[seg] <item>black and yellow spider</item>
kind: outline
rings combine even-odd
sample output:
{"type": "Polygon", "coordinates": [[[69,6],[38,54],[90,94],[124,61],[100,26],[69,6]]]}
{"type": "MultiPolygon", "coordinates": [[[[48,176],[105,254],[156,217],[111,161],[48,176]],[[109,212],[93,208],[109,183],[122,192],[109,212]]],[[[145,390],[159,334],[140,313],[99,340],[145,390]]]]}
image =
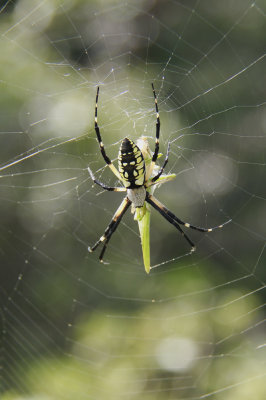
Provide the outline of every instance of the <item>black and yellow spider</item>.
{"type": "Polygon", "coordinates": [[[141,137],[136,144],[128,138],[124,138],[121,143],[118,156],[118,171],[106,153],[99,130],[97,115],[98,105],[99,87],[97,88],[95,112],[95,130],[101,153],[106,163],[119,180],[123,183],[124,187],[110,187],[99,181],[95,178],[90,168],[88,170],[93,181],[107,191],[122,192],[128,192],[114,215],[110,223],[101,237],[93,246],[88,248],[91,253],[97,248],[99,244],[103,243],[103,247],[99,258],[101,262],[110,238],[117,228],[123,216],[131,205],[136,219],[139,224],[142,246],[145,271],[149,273],[150,267],[149,231],[150,211],[146,203],[150,204],[153,207],[169,222],[178,230],[191,246],[191,251],[195,251],[195,247],[193,243],[180,227],[180,225],[202,232],[210,232],[214,229],[218,228],[222,228],[225,224],[220,225],[213,228],[203,228],[192,225],[179,219],[152,195],[153,190],[155,185],[161,184],[174,178],[176,174],[166,175],[162,175],[165,167],[168,161],[170,143],[168,144],[167,153],[161,169],[155,164],[159,155],[160,121],[156,93],[153,84],[152,84],[156,113],[156,126],[155,149],[153,155],[149,148],[146,137],[141,137]]]}

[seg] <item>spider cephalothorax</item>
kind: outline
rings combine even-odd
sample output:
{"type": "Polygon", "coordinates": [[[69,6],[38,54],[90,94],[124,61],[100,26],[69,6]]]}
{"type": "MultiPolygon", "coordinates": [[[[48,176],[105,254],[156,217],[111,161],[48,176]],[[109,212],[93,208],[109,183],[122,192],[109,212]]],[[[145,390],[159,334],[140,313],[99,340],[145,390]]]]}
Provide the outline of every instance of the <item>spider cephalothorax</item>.
{"type": "Polygon", "coordinates": [[[105,161],[111,170],[122,183],[124,187],[110,187],[99,181],[95,178],[90,168],[88,170],[93,181],[104,189],[109,191],[120,192],[127,192],[126,196],[117,210],[103,235],[93,246],[88,248],[90,252],[94,251],[100,243],[103,243],[103,248],[100,254],[100,261],[102,261],[108,243],[112,235],[117,228],[123,216],[131,205],[140,229],[145,269],[148,274],[150,270],[150,259],[148,239],[149,217],[150,212],[147,203],[155,209],[169,222],[178,230],[191,246],[191,251],[195,251],[195,246],[179,225],[202,232],[210,232],[214,229],[223,227],[225,224],[212,228],[203,228],[195,226],[181,220],[177,217],[161,203],[151,194],[154,185],[161,184],[166,182],[175,177],[175,174],[167,175],[162,175],[168,160],[170,144],[168,146],[166,156],[163,164],[161,168],[156,166],[159,150],[160,121],[156,94],[152,83],[156,114],[156,125],[155,148],[154,153],[151,152],[146,138],[142,137],[138,140],[139,146],[127,138],[122,139],[118,157],[118,171],[106,154],[103,142],[101,136],[97,118],[99,87],[97,88],[95,114],[95,131],[102,155],[105,161]]]}

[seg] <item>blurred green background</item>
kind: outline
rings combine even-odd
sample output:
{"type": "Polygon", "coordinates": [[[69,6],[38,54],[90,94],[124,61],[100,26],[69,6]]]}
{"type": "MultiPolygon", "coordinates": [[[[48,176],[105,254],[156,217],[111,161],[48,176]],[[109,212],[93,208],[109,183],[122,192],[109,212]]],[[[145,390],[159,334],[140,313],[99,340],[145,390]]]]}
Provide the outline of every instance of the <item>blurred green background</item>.
{"type": "Polygon", "coordinates": [[[13,0],[0,3],[0,161],[1,236],[0,259],[1,318],[0,387],[2,399],[184,399],[265,399],[265,394],[265,193],[265,137],[266,125],[265,102],[265,44],[266,40],[265,1],[173,1],[161,0],[113,1],[13,0]],[[195,232],[187,232],[197,246],[197,252],[190,256],[187,243],[158,213],[152,212],[151,238],[152,270],[148,277],[144,271],[137,225],[129,211],[111,240],[106,253],[106,266],[98,262],[99,251],[89,255],[87,250],[101,235],[121,201],[120,194],[103,192],[90,181],[87,166],[105,183],[115,185],[117,180],[106,167],[99,151],[93,128],[96,87],[100,84],[99,123],[108,155],[116,160],[120,140],[128,134],[134,141],[142,134],[147,135],[153,150],[156,118],[151,83],[155,85],[161,117],[161,152],[165,154],[167,143],[172,141],[168,171],[177,175],[175,180],[157,189],[155,195],[180,218],[199,226],[217,226],[232,217],[232,222],[222,230],[206,235],[195,232]]]}

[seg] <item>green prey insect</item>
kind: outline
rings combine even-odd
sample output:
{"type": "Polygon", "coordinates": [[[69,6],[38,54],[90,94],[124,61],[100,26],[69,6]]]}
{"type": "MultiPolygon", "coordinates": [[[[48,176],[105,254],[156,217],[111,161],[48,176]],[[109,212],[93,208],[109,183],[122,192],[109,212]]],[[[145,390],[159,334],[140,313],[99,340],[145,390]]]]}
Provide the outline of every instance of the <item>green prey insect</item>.
{"type": "Polygon", "coordinates": [[[210,232],[217,228],[222,228],[227,222],[213,228],[203,228],[195,226],[181,220],[177,217],[152,195],[156,186],[169,181],[175,178],[175,174],[164,175],[163,173],[168,161],[170,146],[169,142],[166,155],[162,168],[155,164],[159,156],[160,120],[157,99],[153,83],[152,88],[155,102],[156,120],[155,149],[153,154],[151,151],[146,137],[140,137],[135,144],[132,140],[125,138],[122,140],[118,156],[118,170],[107,155],[102,140],[98,123],[98,118],[97,113],[98,107],[99,87],[97,88],[95,112],[95,130],[101,153],[106,163],[111,170],[122,183],[124,187],[110,187],[96,179],[93,173],[88,166],[88,170],[92,180],[105,190],[116,192],[127,192],[126,196],[115,213],[110,223],[101,237],[92,247],[88,247],[88,251],[92,252],[103,242],[103,247],[99,257],[100,261],[103,262],[103,257],[110,238],[117,228],[127,210],[130,206],[135,219],[138,223],[141,240],[144,266],[146,273],[150,273],[150,205],[155,209],[169,222],[178,230],[191,246],[191,252],[195,251],[195,246],[180,226],[181,225],[202,232],[210,232]]]}

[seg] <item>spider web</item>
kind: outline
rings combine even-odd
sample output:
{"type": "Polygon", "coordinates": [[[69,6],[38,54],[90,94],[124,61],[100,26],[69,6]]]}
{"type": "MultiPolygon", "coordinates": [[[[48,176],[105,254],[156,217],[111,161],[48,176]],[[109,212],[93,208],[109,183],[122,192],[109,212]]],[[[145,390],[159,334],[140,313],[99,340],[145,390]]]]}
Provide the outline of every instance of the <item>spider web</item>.
{"type": "Polygon", "coordinates": [[[0,74],[1,206],[1,320],[1,399],[204,399],[265,399],[265,140],[265,1],[212,1],[208,0],[170,1],[115,1],[12,0],[0,2],[1,56],[0,74]],[[122,199],[122,194],[104,192],[93,184],[86,169],[89,165],[99,180],[117,186],[117,179],[106,166],[101,156],[93,127],[96,87],[100,86],[98,118],[107,153],[115,164],[121,139],[128,135],[135,142],[140,135],[146,135],[153,151],[156,117],[151,81],[156,89],[161,120],[160,165],[170,141],[171,147],[166,173],[176,173],[176,179],[156,189],[155,196],[182,220],[204,227],[213,227],[232,219],[223,229],[207,234],[185,230],[198,249],[191,255],[188,242],[153,209],[151,227],[151,274],[145,274],[137,225],[129,211],[108,245],[104,265],[98,262],[99,252],[88,254],[88,248],[101,236],[122,199]]]}

